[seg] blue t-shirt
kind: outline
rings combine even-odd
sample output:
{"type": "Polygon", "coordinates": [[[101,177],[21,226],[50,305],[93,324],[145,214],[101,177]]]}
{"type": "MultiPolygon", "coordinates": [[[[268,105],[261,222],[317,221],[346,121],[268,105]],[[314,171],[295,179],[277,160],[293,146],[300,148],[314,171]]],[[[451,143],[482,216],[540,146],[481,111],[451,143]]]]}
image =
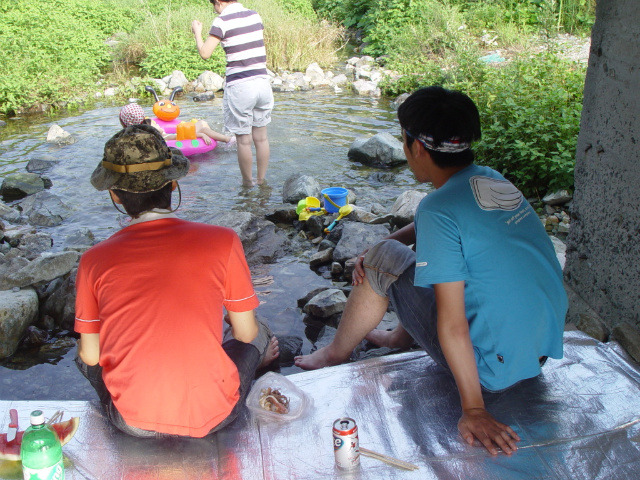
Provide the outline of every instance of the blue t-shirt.
{"type": "Polygon", "coordinates": [[[415,223],[417,239],[415,285],[422,286],[465,280],[465,308],[481,384],[490,391],[504,389],[523,379],[534,377],[540,373],[539,356],[561,358],[564,323],[567,307],[567,299],[562,280],[562,271],[551,242],[534,210],[516,187],[493,169],[472,164],[454,175],[441,187],[424,198],[417,209],[415,223]]]}

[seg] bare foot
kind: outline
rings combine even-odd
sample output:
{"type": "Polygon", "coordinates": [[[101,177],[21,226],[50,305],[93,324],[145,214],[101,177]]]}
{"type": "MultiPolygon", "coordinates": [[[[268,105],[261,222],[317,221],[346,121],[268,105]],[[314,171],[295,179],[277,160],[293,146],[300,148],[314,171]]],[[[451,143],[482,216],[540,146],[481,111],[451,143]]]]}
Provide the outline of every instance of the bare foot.
{"type": "Polygon", "coordinates": [[[265,368],[273,362],[279,357],[280,353],[278,339],[274,336],[272,336],[266,351],[265,355],[258,368],[265,368]]]}
{"type": "Polygon", "coordinates": [[[365,336],[365,339],[377,346],[391,348],[409,348],[414,342],[413,338],[402,328],[396,328],[395,330],[389,331],[378,329],[374,329],[365,336]]]}
{"type": "Polygon", "coordinates": [[[294,358],[295,365],[305,370],[314,370],[329,366],[338,365],[347,359],[337,360],[332,356],[328,347],[324,347],[308,355],[298,356],[294,358]]]}

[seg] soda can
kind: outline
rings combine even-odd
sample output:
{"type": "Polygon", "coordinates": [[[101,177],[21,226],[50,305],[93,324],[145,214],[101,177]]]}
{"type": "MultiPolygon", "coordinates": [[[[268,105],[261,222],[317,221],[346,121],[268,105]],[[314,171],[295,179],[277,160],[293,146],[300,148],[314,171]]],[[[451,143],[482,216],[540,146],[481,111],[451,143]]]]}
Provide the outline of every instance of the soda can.
{"type": "Polygon", "coordinates": [[[360,462],[360,458],[358,434],[358,428],[355,421],[352,418],[344,417],[336,420],[333,424],[333,440],[335,459],[337,466],[342,469],[352,469],[358,466],[360,462]]]}

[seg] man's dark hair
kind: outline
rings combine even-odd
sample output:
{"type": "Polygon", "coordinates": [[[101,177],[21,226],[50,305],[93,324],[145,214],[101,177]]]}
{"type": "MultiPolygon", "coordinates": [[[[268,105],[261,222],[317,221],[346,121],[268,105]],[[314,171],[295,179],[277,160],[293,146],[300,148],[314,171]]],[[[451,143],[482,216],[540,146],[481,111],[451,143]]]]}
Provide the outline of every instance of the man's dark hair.
{"type": "Polygon", "coordinates": [[[172,183],[170,182],[158,190],[144,193],[135,193],[114,189],[113,191],[121,201],[124,208],[128,215],[134,218],[145,212],[155,209],[171,209],[171,205],[172,183]]]}
{"type": "MultiPolygon", "coordinates": [[[[408,97],[398,108],[398,117],[401,127],[413,136],[424,135],[433,138],[433,144],[437,147],[444,141],[455,139],[461,142],[470,142],[481,139],[481,133],[479,113],[475,104],[468,96],[458,91],[448,90],[438,86],[432,86],[418,90],[408,97]]],[[[451,153],[437,151],[427,148],[428,152],[436,165],[441,168],[465,166],[472,163],[474,159],[473,151],[468,149],[461,152],[451,153]]],[[[414,139],[407,136],[406,141],[408,148],[412,145],[414,139]]]]}

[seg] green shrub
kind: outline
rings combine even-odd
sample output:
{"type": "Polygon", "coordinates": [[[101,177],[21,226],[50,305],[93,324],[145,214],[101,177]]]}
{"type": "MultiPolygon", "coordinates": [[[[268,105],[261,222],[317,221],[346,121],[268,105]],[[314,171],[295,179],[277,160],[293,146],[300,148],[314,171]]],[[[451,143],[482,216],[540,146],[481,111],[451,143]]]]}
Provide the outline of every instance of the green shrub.
{"type": "Polygon", "coordinates": [[[187,48],[184,39],[177,38],[168,41],[168,43],[150,47],[146,52],[146,55],[141,64],[143,71],[152,77],[160,78],[170,74],[175,70],[181,70],[189,80],[193,80],[206,70],[210,70],[224,76],[226,62],[222,49],[216,49],[209,59],[203,60],[198,54],[195,46],[195,42],[191,41],[191,49],[187,48]]]}
{"type": "Polygon", "coordinates": [[[521,59],[498,68],[471,61],[446,71],[442,70],[435,62],[428,62],[420,74],[406,75],[394,83],[388,81],[384,85],[384,92],[392,95],[435,84],[465,92],[474,100],[480,112],[482,127],[482,139],[474,146],[478,163],[490,166],[512,181],[529,197],[543,197],[549,190],[568,189],[573,188],[573,174],[576,144],[579,128],[585,72],[585,66],[561,60],[551,53],[521,59]]]}
{"type": "Polygon", "coordinates": [[[140,13],[123,0],[107,0],[103,2],[89,2],[78,0],[53,0],[34,2],[27,0],[14,0],[10,2],[2,2],[0,9],[0,49],[7,60],[0,65],[0,113],[9,114],[39,103],[52,104],[69,98],[73,92],[88,89],[99,75],[109,67],[111,59],[109,50],[104,42],[120,28],[134,28],[141,18],[140,13]]]}
{"type": "Polygon", "coordinates": [[[447,0],[450,4],[458,7],[464,12],[470,24],[482,25],[485,30],[499,30],[500,25],[511,24],[516,25],[524,32],[538,31],[540,26],[557,31],[562,30],[569,33],[577,33],[588,34],[593,24],[595,12],[595,0],[494,0],[489,2],[474,0],[447,0]]]}
{"type": "Polygon", "coordinates": [[[252,8],[259,12],[264,21],[265,29],[264,33],[267,52],[267,67],[274,71],[305,71],[311,62],[316,62],[323,67],[333,66],[337,59],[336,53],[340,47],[343,39],[343,28],[325,21],[319,22],[296,13],[287,13],[278,5],[269,0],[251,0],[245,2],[245,6],[252,8]]]}
{"type": "MultiPolygon", "coordinates": [[[[205,38],[215,15],[212,9],[205,2],[197,6],[183,6],[178,13],[168,7],[155,13],[148,11],[144,21],[136,30],[125,38],[118,52],[118,61],[124,64],[140,64],[144,73],[157,77],[168,75],[174,70],[181,70],[191,81],[205,70],[211,70],[223,76],[226,64],[223,48],[217,47],[209,60],[202,60],[197,52],[191,31],[191,22],[195,17],[203,23],[203,34],[205,38]]],[[[279,2],[263,0],[248,0],[242,4],[259,12],[265,24],[265,43],[267,47],[267,65],[273,70],[304,70],[313,60],[326,67],[336,61],[335,53],[342,35],[342,29],[325,22],[319,23],[314,13],[305,12],[305,4],[310,10],[311,4],[302,0],[290,3],[286,11],[279,2]]]]}
{"type": "Polygon", "coordinates": [[[312,4],[319,16],[342,24],[347,28],[363,28],[365,24],[366,20],[365,16],[369,10],[374,9],[378,6],[378,0],[313,0],[312,4]]]}
{"type": "Polygon", "coordinates": [[[573,175],[577,138],[579,130],[585,72],[583,66],[560,60],[551,53],[517,61],[502,68],[488,70],[483,82],[467,92],[478,102],[483,128],[483,138],[476,147],[479,161],[498,170],[515,183],[528,196],[542,197],[550,190],[573,187],[573,175]]]}
{"type": "Polygon", "coordinates": [[[293,13],[312,20],[317,20],[317,16],[310,0],[276,0],[280,7],[288,13],[293,13]]]}
{"type": "MultiPolygon", "coordinates": [[[[455,8],[447,7],[436,1],[429,1],[429,8],[422,8],[418,11],[408,11],[412,19],[394,34],[386,33],[381,33],[380,39],[387,38],[384,46],[386,54],[386,62],[388,67],[401,73],[421,72],[426,62],[436,61],[439,67],[446,70],[458,63],[458,57],[477,54],[476,43],[467,30],[459,27],[464,23],[461,15],[455,8]]],[[[375,38],[373,34],[370,38],[375,38]]]]}
{"type": "MultiPolygon", "coordinates": [[[[162,77],[177,69],[183,71],[189,79],[194,79],[205,70],[211,70],[224,75],[224,51],[219,47],[210,59],[202,61],[197,52],[190,25],[193,19],[198,18],[204,23],[206,32],[215,14],[212,6],[207,0],[103,0],[97,1],[75,0],[13,0],[0,2],[0,49],[7,60],[0,67],[0,114],[11,114],[42,103],[55,106],[57,102],[66,101],[83,92],[92,93],[98,79],[104,78],[116,85],[125,82],[130,70],[136,75],[140,67],[143,78],[162,77]],[[106,44],[106,40],[118,40],[115,48],[106,44]]],[[[258,10],[265,19],[270,68],[303,69],[314,60],[326,66],[334,61],[342,32],[341,28],[318,22],[309,0],[293,0],[261,1],[245,2],[246,6],[258,10]]],[[[137,91],[139,87],[130,83],[117,89],[122,95],[137,91]]]]}
{"type": "Polygon", "coordinates": [[[406,35],[406,31],[430,16],[436,11],[448,10],[459,12],[461,20],[456,27],[466,24],[472,34],[478,37],[486,33],[498,37],[503,46],[523,45],[529,40],[529,36],[544,31],[547,35],[562,31],[571,33],[588,34],[594,21],[595,0],[495,0],[490,2],[482,0],[397,0],[390,2],[379,0],[313,0],[313,5],[320,17],[342,23],[347,28],[360,31],[366,46],[365,52],[374,55],[382,55],[392,53],[390,44],[397,35],[406,35]]]}

